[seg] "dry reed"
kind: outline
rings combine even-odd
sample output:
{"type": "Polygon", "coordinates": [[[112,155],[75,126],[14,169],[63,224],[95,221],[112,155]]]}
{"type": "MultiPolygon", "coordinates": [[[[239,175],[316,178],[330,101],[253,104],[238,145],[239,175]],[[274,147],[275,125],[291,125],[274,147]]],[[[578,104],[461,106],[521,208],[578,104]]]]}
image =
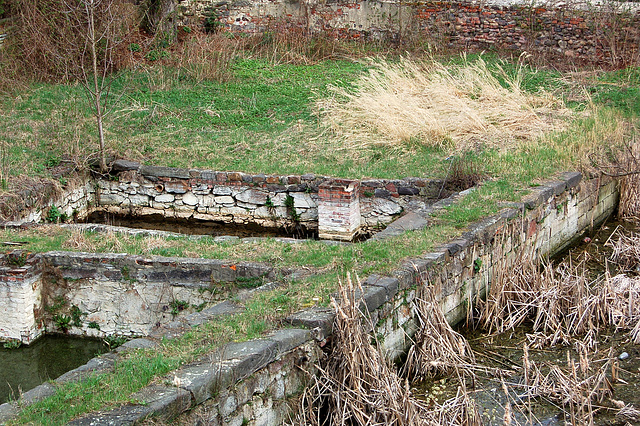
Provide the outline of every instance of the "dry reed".
{"type": "Polygon", "coordinates": [[[541,268],[534,262],[514,262],[512,267],[500,267],[501,271],[494,276],[490,291],[485,302],[480,301],[479,325],[490,331],[503,332],[516,327],[526,321],[532,321],[534,333],[528,336],[529,343],[534,347],[552,346],[559,343],[568,344],[574,335],[585,335],[593,343],[599,327],[612,327],[618,330],[639,330],[631,333],[635,340],[640,333],[640,306],[637,302],[640,298],[640,279],[619,275],[612,277],[608,274],[589,281],[583,261],[573,264],[569,262],[562,263],[555,268],[551,265],[541,268]]]}
{"type": "Polygon", "coordinates": [[[402,373],[414,381],[418,381],[454,373],[467,364],[474,362],[473,355],[468,343],[465,338],[451,328],[435,298],[435,286],[422,286],[420,295],[414,300],[414,311],[420,327],[414,336],[414,343],[408,352],[402,373]]]}
{"type": "Polygon", "coordinates": [[[566,111],[563,104],[548,93],[531,95],[521,91],[522,68],[512,77],[498,66],[494,73],[481,58],[473,62],[465,60],[462,65],[444,65],[432,60],[419,62],[404,58],[396,63],[381,60],[372,62],[373,68],[368,75],[361,77],[354,89],[333,88],[335,96],[330,99],[319,101],[318,106],[326,123],[335,129],[340,135],[355,138],[362,144],[378,143],[395,144],[410,140],[418,140],[425,144],[437,146],[464,148],[479,141],[493,147],[505,148],[518,140],[535,138],[545,132],[558,127],[559,121],[550,118],[566,111]],[[501,85],[500,79],[507,83],[501,85]]]}
{"type": "Polygon", "coordinates": [[[379,346],[371,345],[371,336],[365,331],[373,329],[370,319],[360,311],[362,289],[347,276],[346,284],[339,283],[338,300],[332,300],[336,312],[332,349],[323,366],[318,366],[319,376],[313,376],[314,385],[304,393],[301,399],[302,405],[297,417],[292,424],[319,425],[437,425],[445,424],[474,426],[481,423],[475,406],[464,386],[459,387],[457,396],[440,405],[436,404],[428,410],[424,403],[412,397],[408,380],[402,380],[391,366],[379,346]]]}
{"type": "Polygon", "coordinates": [[[565,368],[555,365],[540,365],[527,359],[528,352],[525,346],[523,363],[526,367],[525,381],[524,385],[526,392],[521,397],[522,399],[543,398],[559,403],[564,408],[565,418],[571,424],[592,425],[597,409],[593,404],[603,402],[605,398],[612,396],[612,387],[606,374],[611,370],[613,375],[612,349],[609,350],[608,355],[594,362],[596,353],[590,353],[586,345],[577,345],[578,357],[577,362],[567,351],[567,363],[565,368]]]}
{"type": "Polygon", "coordinates": [[[611,247],[612,251],[610,258],[618,267],[625,271],[637,271],[640,264],[640,235],[633,233],[625,233],[623,226],[618,225],[605,244],[605,246],[611,247]]]}

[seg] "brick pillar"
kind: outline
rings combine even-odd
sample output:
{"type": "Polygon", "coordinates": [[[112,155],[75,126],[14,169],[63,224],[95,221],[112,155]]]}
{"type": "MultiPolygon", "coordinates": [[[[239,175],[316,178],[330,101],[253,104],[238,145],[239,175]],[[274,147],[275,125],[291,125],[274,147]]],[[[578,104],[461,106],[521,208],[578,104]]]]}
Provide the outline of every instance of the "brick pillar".
{"type": "Polygon", "coordinates": [[[5,264],[0,267],[0,305],[2,312],[0,316],[0,340],[18,340],[27,345],[45,332],[41,318],[37,318],[35,314],[41,310],[41,290],[42,284],[41,263],[38,257],[28,259],[23,263],[22,253],[17,251],[5,256],[0,261],[5,264]],[[11,255],[15,256],[12,262],[11,255]]]}
{"type": "Polygon", "coordinates": [[[337,179],[325,182],[319,186],[318,219],[318,226],[319,238],[346,241],[351,241],[358,231],[361,225],[361,220],[359,198],[358,192],[360,183],[356,180],[337,179]]]}

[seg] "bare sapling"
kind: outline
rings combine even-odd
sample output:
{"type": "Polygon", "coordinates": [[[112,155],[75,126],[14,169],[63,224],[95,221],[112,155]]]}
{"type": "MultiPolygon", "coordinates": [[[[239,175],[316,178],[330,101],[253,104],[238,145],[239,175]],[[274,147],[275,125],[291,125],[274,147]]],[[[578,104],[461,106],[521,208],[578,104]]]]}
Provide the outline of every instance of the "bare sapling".
{"type": "Polygon", "coordinates": [[[99,168],[102,173],[107,172],[104,121],[109,112],[109,96],[112,86],[111,73],[114,69],[114,54],[117,47],[123,40],[128,27],[119,14],[117,8],[117,0],[68,0],[63,2],[68,24],[76,36],[73,41],[79,55],[77,59],[77,63],[73,65],[80,81],[84,88],[90,103],[96,122],[99,150],[99,168]]]}

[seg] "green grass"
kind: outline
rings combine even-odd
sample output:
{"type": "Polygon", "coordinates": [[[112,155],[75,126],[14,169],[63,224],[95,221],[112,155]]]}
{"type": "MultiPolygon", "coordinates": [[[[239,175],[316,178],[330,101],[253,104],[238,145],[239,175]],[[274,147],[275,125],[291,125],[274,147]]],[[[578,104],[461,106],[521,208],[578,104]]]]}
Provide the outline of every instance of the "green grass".
{"type": "MultiPolygon", "coordinates": [[[[173,368],[196,359],[222,343],[260,337],[264,332],[279,326],[284,317],[306,306],[327,305],[338,281],[349,271],[364,278],[371,273],[387,273],[405,259],[421,255],[462,232],[471,223],[500,209],[503,201],[517,201],[534,185],[558,172],[583,166],[584,151],[607,144],[621,122],[634,123],[640,115],[638,94],[640,67],[602,75],[588,87],[598,110],[591,116],[578,118],[569,128],[542,141],[527,143],[516,150],[478,150],[464,156],[489,178],[480,188],[437,215],[429,229],[411,232],[387,241],[370,241],[360,244],[330,246],[314,241],[291,245],[269,240],[242,244],[172,238],[165,240],[78,233],[57,229],[0,232],[3,241],[28,241],[27,250],[37,252],[56,250],[84,250],[170,256],[198,256],[209,258],[267,262],[279,267],[310,267],[316,273],[303,281],[287,283],[282,288],[259,294],[244,303],[245,311],[192,329],[182,337],[163,344],[159,351],[134,351],[118,362],[116,372],[61,386],[55,395],[25,409],[16,423],[63,424],[83,412],[112,407],[130,401],[130,394],[152,382],[162,382],[173,368]]],[[[112,151],[151,164],[282,174],[315,173],[334,176],[399,178],[409,176],[445,176],[449,165],[444,152],[413,143],[392,147],[351,148],[333,145],[322,138],[313,109],[313,100],[328,93],[326,85],[352,81],[368,67],[352,61],[328,61],[306,66],[284,64],[274,66],[262,59],[244,59],[233,63],[233,79],[227,83],[205,82],[197,86],[177,70],[157,66],[142,72],[119,74],[114,85],[114,98],[122,95],[106,126],[112,151]]],[[[94,137],[91,116],[82,105],[83,93],[78,86],[39,85],[18,97],[1,99],[0,136],[10,144],[15,174],[41,175],[68,153],[83,155],[93,149],[84,143],[94,137]]],[[[528,68],[522,86],[527,91],[553,90],[566,97],[575,89],[563,83],[556,72],[528,68]]],[[[587,99],[571,104],[577,110],[586,110],[587,99]]],[[[507,73],[515,72],[516,63],[502,64],[507,73]]]]}

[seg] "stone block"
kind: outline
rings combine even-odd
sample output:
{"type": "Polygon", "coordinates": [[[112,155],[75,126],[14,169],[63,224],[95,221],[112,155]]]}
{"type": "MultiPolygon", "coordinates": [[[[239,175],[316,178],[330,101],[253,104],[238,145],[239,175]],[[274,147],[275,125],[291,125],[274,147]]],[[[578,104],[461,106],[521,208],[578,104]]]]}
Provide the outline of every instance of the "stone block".
{"type": "Polygon", "coordinates": [[[218,186],[214,186],[211,192],[215,195],[222,196],[228,196],[232,195],[232,190],[230,187],[222,185],[216,185],[218,186]]]}
{"type": "Polygon", "coordinates": [[[141,167],[140,163],[132,161],[124,160],[125,159],[121,159],[114,161],[111,165],[112,171],[119,172],[133,170],[137,170],[141,167]]]}
{"type": "Polygon", "coordinates": [[[237,381],[247,377],[276,359],[279,343],[271,340],[261,339],[237,343],[230,343],[223,348],[221,356],[221,361],[233,361],[232,367],[235,380],[237,381]]]}
{"type": "Polygon", "coordinates": [[[167,193],[184,194],[188,191],[189,187],[188,182],[186,181],[169,181],[164,183],[164,189],[167,193]]]}
{"type": "Polygon", "coordinates": [[[310,330],[316,329],[321,332],[315,338],[323,339],[330,335],[331,335],[335,313],[332,309],[318,307],[314,307],[295,313],[284,321],[294,326],[302,326],[310,330]]]}
{"type": "Polygon", "coordinates": [[[567,189],[571,189],[577,186],[578,186],[582,179],[582,177],[581,173],[577,172],[566,172],[564,173],[563,173],[559,176],[560,180],[564,181],[567,189]]]}
{"type": "Polygon", "coordinates": [[[100,206],[101,205],[120,205],[125,201],[125,197],[123,195],[100,192],[98,198],[100,206]]]}
{"type": "Polygon", "coordinates": [[[553,181],[547,182],[546,181],[545,186],[552,188],[554,195],[558,196],[559,195],[563,193],[566,189],[567,188],[566,183],[565,181],[555,180],[553,181]]]}
{"type": "Polygon", "coordinates": [[[161,419],[170,420],[190,408],[191,400],[189,392],[182,389],[166,387],[159,385],[152,385],[132,395],[131,398],[140,401],[142,405],[127,404],[112,410],[108,411],[93,413],[72,421],[68,425],[80,426],[107,425],[126,425],[139,423],[150,417],[158,417],[161,419]]]}
{"type": "Polygon", "coordinates": [[[160,178],[160,177],[180,179],[189,179],[190,175],[188,170],[175,168],[156,166],[150,166],[144,165],[139,167],[140,174],[146,177],[155,177],[160,178]]]}
{"type": "Polygon", "coordinates": [[[153,340],[145,338],[137,338],[128,341],[114,350],[117,352],[121,352],[129,350],[138,349],[152,349],[157,347],[158,343],[153,340]]]}
{"type": "Polygon", "coordinates": [[[214,199],[216,204],[225,205],[234,205],[235,201],[233,197],[229,196],[216,196],[214,199]]]}
{"type": "Polygon", "coordinates": [[[73,382],[81,380],[92,374],[99,372],[107,372],[113,370],[117,356],[115,353],[111,352],[92,359],[82,366],[68,372],[55,379],[55,382],[60,383],[73,382]]]}
{"type": "Polygon", "coordinates": [[[241,192],[235,196],[236,200],[241,202],[246,203],[257,205],[263,205],[266,203],[268,194],[266,192],[254,189],[248,189],[242,192],[241,192]]]}
{"type": "Polygon", "coordinates": [[[420,193],[420,189],[413,187],[409,187],[399,186],[397,189],[398,194],[401,195],[408,195],[412,196],[417,195],[420,193]]]}
{"type": "Polygon", "coordinates": [[[292,196],[294,200],[294,208],[302,208],[306,209],[313,208],[317,207],[316,203],[309,194],[303,193],[291,193],[290,196],[292,196]]]}
{"type": "Polygon", "coordinates": [[[191,206],[199,205],[198,204],[198,197],[194,194],[191,192],[187,192],[182,196],[182,200],[184,204],[191,206]]]}
{"type": "Polygon", "coordinates": [[[311,334],[308,330],[300,329],[294,329],[285,328],[276,331],[265,336],[266,339],[274,341],[278,344],[278,357],[298,347],[311,340],[311,334]]]}
{"type": "Polygon", "coordinates": [[[52,383],[46,382],[30,390],[23,393],[20,400],[20,404],[27,405],[37,402],[43,399],[53,395],[56,393],[56,388],[52,383]]]}
{"type": "Polygon", "coordinates": [[[194,404],[199,404],[210,398],[221,390],[230,386],[235,383],[234,371],[231,365],[222,362],[218,360],[211,360],[204,362],[198,362],[184,366],[171,373],[171,379],[174,385],[189,392],[192,395],[194,404]]]}
{"type": "MultiPolygon", "coordinates": [[[[385,288],[376,286],[372,286],[362,285],[362,303],[360,308],[363,312],[366,307],[368,312],[372,312],[384,304],[387,300],[387,292],[385,288]]],[[[356,297],[360,296],[359,292],[358,290],[356,297]]]]}
{"type": "Polygon", "coordinates": [[[384,288],[386,293],[386,300],[391,300],[398,292],[398,279],[389,277],[383,277],[379,275],[370,275],[364,283],[367,285],[379,287],[384,288]]]}

